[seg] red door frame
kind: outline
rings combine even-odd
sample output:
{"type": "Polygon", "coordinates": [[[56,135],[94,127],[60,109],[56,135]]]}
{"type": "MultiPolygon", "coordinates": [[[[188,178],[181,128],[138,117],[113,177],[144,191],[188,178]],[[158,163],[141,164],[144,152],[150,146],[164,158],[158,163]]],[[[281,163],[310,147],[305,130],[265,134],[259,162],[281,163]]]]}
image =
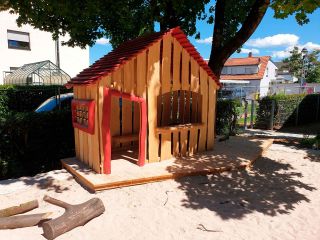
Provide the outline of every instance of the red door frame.
{"type": "Polygon", "coordinates": [[[112,89],[106,87],[104,88],[103,111],[102,128],[102,132],[104,151],[104,156],[103,171],[106,175],[111,173],[111,141],[110,124],[110,120],[112,111],[111,106],[111,100],[112,96],[117,97],[121,97],[130,101],[139,103],[140,107],[140,120],[139,143],[139,148],[138,165],[142,167],[145,163],[146,142],[147,122],[147,112],[146,103],[145,99],[136,96],[132,94],[125,93],[112,89]]]}

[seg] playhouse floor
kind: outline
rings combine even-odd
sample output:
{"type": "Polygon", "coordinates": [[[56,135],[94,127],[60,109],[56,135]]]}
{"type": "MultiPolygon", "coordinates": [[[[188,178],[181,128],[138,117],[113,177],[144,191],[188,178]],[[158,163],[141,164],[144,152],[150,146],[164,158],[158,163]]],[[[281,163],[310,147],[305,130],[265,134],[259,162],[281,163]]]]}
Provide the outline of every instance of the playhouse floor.
{"type": "Polygon", "coordinates": [[[127,159],[128,158],[118,154],[119,159],[112,158],[110,175],[98,174],[94,172],[84,164],[75,158],[69,158],[61,160],[64,167],[77,178],[80,182],[91,190],[95,191],[128,186],[142,184],[170,179],[175,179],[186,176],[199,175],[204,175],[237,169],[246,167],[253,163],[256,159],[262,155],[264,151],[270,147],[273,141],[272,139],[259,139],[240,137],[232,137],[226,142],[216,142],[215,146],[213,151],[195,154],[194,156],[147,164],[141,168],[127,159]]]}

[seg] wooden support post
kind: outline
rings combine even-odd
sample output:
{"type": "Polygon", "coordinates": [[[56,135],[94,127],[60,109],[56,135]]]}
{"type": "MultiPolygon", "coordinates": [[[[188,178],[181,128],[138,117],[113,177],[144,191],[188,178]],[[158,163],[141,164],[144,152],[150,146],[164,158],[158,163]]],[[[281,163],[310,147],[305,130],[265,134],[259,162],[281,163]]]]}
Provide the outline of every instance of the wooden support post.
{"type": "Polygon", "coordinates": [[[251,100],[251,111],[250,124],[250,128],[253,129],[254,115],[255,111],[254,106],[255,108],[255,103],[254,105],[255,100],[251,100]]]}
{"type": "Polygon", "coordinates": [[[270,130],[273,130],[274,118],[275,104],[275,100],[272,100],[271,109],[270,119],[269,124],[270,124],[269,127],[270,130]]]}
{"type": "Polygon", "coordinates": [[[244,112],[244,129],[247,129],[247,122],[248,108],[248,102],[245,98],[244,101],[245,105],[244,112]]]}
{"type": "Polygon", "coordinates": [[[83,226],[92,219],[102,214],[106,210],[102,202],[99,198],[94,198],[87,201],[81,204],[76,205],[72,205],[62,201],[52,198],[48,196],[44,196],[44,200],[52,204],[60,207],[65,208],[65,213],[59,217],[46,222],[42,224],[44,235],[47,239],[53,239],[60,235],[73,229],[79,226],[83,226]]]}

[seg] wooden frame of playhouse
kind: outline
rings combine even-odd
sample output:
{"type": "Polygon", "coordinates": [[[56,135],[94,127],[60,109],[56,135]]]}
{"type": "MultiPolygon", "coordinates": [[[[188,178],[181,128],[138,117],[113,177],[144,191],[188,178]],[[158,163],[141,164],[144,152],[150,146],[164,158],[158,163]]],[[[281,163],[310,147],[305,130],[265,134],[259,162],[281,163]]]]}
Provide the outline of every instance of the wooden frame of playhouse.
{"type": "Polygon", "coordinates": [[[76,158],[86,164],[96,172],[110,174],[111,169],[112,152],[130,150],[136,153],[136,163],[142,167],[146,162],[151,163],[213,149],[214,141],[216,98],[216,91],[219,87],[219,83],[205,62],[180,29],[175,28],[165,32],[155,33],[124,43],[83,71],[67,84],[74,89],[74,99],[72,105],[72,118],[75,134],[75,142],[76,158]]]}

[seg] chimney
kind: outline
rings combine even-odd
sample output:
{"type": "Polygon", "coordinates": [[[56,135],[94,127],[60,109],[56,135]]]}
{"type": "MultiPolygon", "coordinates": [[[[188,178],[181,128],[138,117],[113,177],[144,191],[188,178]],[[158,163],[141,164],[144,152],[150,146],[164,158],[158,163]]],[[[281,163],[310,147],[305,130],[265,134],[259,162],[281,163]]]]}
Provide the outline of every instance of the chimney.
{"type": "Polygon", "coordinates": [[[249,58],[252,57],[252,52],[249,52],[248,56],[249,58]]]}

